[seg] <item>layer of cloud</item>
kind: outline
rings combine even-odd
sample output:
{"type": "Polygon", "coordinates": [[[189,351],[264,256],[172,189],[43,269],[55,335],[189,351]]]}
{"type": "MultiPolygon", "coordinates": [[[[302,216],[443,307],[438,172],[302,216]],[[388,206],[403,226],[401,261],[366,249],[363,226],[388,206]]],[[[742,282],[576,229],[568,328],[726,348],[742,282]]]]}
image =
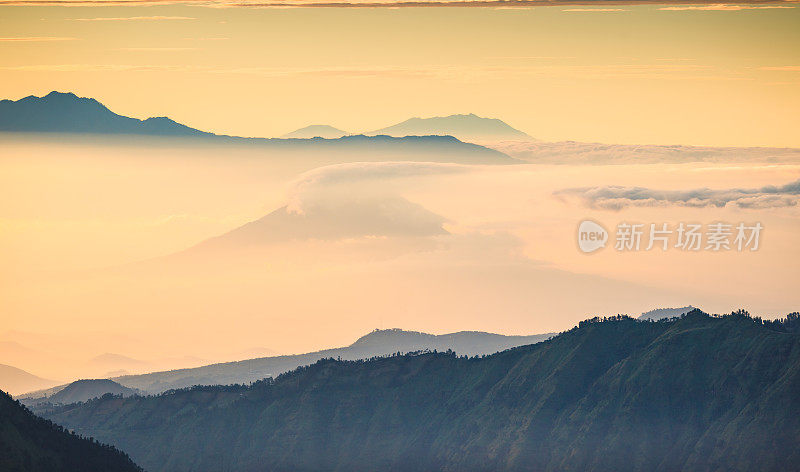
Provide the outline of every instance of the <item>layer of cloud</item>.
{"type": "Polygon", "coordinates": [[[773,71],[799,72],[800,72],[800,65],[791,65],[787,66],[773,66],[761,67],[760,70],[773,71]]]}
{"type": "Polygon", "coordinates": [[[189,47],[129,47],[125,48],[119,48],[116,50],[124,51],[147,52],[161,52],[184,51],[196,50],[199,48],[189,47]]]}
{"type": "Polygon", "coordinates": [[[72,18],[67,20],[72,21],[92,21],[90,22],[99,21],[151,21],[174,20],[195,20],[197,18],[181,16],[134,16],[130,17],[105,17],[83,18],[72,18]]]}
{"type": "MultiPolygon", "coordinates": [[[[436,68],[422,69],[391,67],[378,65],[358,68],[340,67],[300,68],[270,67],[219,67],[197,66],[181,64],[74,64],[31,64],[27,65],[0,66],[0,70],[28,72],[121,72],[136,71],[193,72],[198,73],[254,75],[266,77],[311,76],[328,77],[332,76],[353,77],[408,77],[423,78],[446,75],[450,77],[458,76],[458,70],[452,70],[445,68],[436,68]]],[[[124,48],[116,50],[141,51],[182,51],[194,49],[185,47],[167,48],[157,48],[124,48]]]]}
{"type": "Polygon", "coordinates": [[[796,206],[800,197],[800,179],[782,186],[768,186],[752,189],[716,189],[704,188],[689,190],[659,190],[641,187],[607,186],[564,189],[553,193],[557,198],[576,197],[588,207],[596,209],[619,210],[629,207],[679,206],[699,208],[708,207],[723,207],[730,206],[749,209],[763,209],[796,206]]]}
{"type": "MultiPolygon", "coordinates": [[[[795,8],[791,6],[760,5],[764,1],[754,0],[746,1],[736,5],[720,4],[709,5],[704,1],[699,1],[617,0],[564,0],[560,1],[544,0],[445,0],[367,1],[303,1],[292,0],[288,1],[260,2],[255,1],[216,3],[217,6],[261,8],[379,8],[424,7],[451,7],[462,8],[466,7],[493,8],[520,8],[546,6],[629,5],[647,5],[680,4],[673,9],[679,10],[690,9],[725,11],[733,11],[747,9],[776,8],[795,8]],[[682,6],[696,4],[697,8],[682,6]],[[751,4],[758,6],[747,6],[751,4]]],[[[616,9],[599,9],[595,11],[621,11],[616,9]]],[[[587,11],[591,9],[577,9],[571,11],[587,11]]]]}
{"type": "Polygon", "coordinates": [[[67,41],[76,40],[79,38],[69,37],[0,37],[0,42],[42,42],[63,41],[67,41]]]}
{"type": "Polygon", "coordinates": [[[754,79],[735,72],[716,70],[712,66],[685,63],[672,64],[661,62],[650,64],[606,64],[592,65],[523,63],[494,66],[466,67],[462,65],[448,64],[432,65],[419,68],[403,67],[381,64],[365,65],[361,67],[328,67],[298,68],[257,66],[239,67],[225,67],[186,65],[78,64],[33,64],[9,66],[0,66],[0,70],[33,71],[104,71],[155,70],[203,73],[255,75],[265,77],[304,76],[370,78],[374,77],[427,79],[435,77],[458,81],[467,81],[496,77],[507,77],[510,73],[523,77],[551,77],[584,79],[588,77],[611,79],[623,78],[649,80],[658,79],[662,80],[729,81],[754,79]]]}
{"type": "Polygon", "coordinates": [[[509,142],[492,144],[491,147],[515,158],[538,164],[562,164],[573,165],[580,164],[597,165],[620,164],[675,164],[696,162],[719,163],[729,164],[734,163],[800,164],[800,149],[792,148],[724,147],[715,147],[676,145],[627,145],[577,142],[572,141],[560,142],[543,142],[509,142]]]}
{"type": "Polygon", "coordinates": [[[287,204],[263,217],[203,243],[193,250],[244,247],[258,245],[267,245],[292,241],[314,240],[329,241],[368,237],[426,237],[449,234],[443,227],[446,219],[405,198],[401,194],[421,178],[467,172],[471,167],[453,164],[406,162],[357,162],[320,167],[304,173],[288,185],[287,204]]]}
{"type": "Polygon", "coordinates": [[[42,5],[65,6],[112,6],[186,4],[210,7],[279,8],[391,8],[414,7],[444,7],[467,8],[471,7],[504,9],[546,6],[648,5],[677,5],[666,10],[700,10],[733,11],[756,8],[794,8],[786,5],[773,5],[763,0],[746,0],[735,5],[723,4],[711,4],[703,0],[492,0],[402,0],[306,1],[299,0],[259,1],[199,0],[0,0],[0,5],[42,5]],[[695,9],[684,5],[698,5],[695,9]]]}
{"type": "Polygon", "coordinates": [[[406,162],[359,162],[355,163],[338,164],[322,167],[306,172],[289,184],[288,195],[288,211],[302,213],[304,206],[310,201],[326,200],[331,192],[339,192],[343,187],[352,192],[354,187],[358,185],[358,192],[374,194],[393,194],[396,190],[392,185],[392,181],[406,180],[412,178],[436,175],[447,175],[468,172],[471,167],[457,164],[406,162]]]}
{"type": "Polygon", "coordinates": [[[781,5],[759,5],[727,4],[711,4],[707,5],[692,5],[672,6],[660,8],[658,10],[667,11],[734,11],[760,9],[789,9],[794,8],[793,6],[781,5]]]}
{"type": "Polygon", "coordinates": [[[568,12],[612,12],[629,11],[629,10],[618,8],[573,8],[569,9],[565,9],[561,11],[568,12]]]}

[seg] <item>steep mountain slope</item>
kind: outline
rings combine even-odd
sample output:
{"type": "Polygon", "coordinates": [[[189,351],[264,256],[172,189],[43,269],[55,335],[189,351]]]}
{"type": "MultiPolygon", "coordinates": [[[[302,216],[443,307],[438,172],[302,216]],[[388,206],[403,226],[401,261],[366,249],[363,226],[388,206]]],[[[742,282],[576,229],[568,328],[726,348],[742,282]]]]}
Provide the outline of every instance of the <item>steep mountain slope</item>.
{"type": "Polygon", "coordinates": [[[165,136],[208,136],[212,134],[191,128],[164,117],[157,117],[140,120],[116,114],[97,101],[91,98],[78,97],[72,93],[62,93],[54,91],[43,97],[29,96],[16,101],[8,100],[0,100],[0,131],[49,132],[73,133],[128,134],[135,134],[165,136]]]}
{"type": "Polygon", "coordinates": [[[0,470],[7,472],[80,472],[84,471],[121,472],[137,472],[142,471],[125,454],[113,448],[69,433],[62,428],[36,416],[12,399],[5,392],[0,392],[0,470]]]}
{"type": "Polygon", "coordinates": [[[492,142],[510,140],[535,141],[529,135],[513,128],[504,122],[498,119],[483,118],[473,114],[453,115],[443,117],[421,118],[412,118],[392,126],[366,133],[368,135],[409,136],[446,135],[453,136],[463,141],[492,142]]]}
{"type": "Polygon", "coordinates": [[[281,138],[288,139],[308,139],[318,137],[328,139],[335,139],[350,134],[345,131],[336,128],[329,125],[311,125],[296,130],[281,136],[281,138]]]}
{"type": "Polygon", "coordinates": [[[800,460],[800,336],[779,323],[766,323],[740,313],[716,319],[696,310],[675,321],[649,322],[623,317],[583,322],[577,328],[537,345],[520,347],[483,358],[459,358],[450,353],[399,356],[354,362],[326,360],[254,386],[202,387],[152,397],[106,398],[78,406],[64,407],[50,416],[54,421],[122,447],[151,471],[334,471],[357,470],[414,471],[635,471],[791,471],[800,460]]]}
{"type": "Polygon", "coordinates": [[[453,350],[462,355],[485,355],[508,349],[512,347],[536,343],[548,339],[553,334],[546,334],[526,336],[508,336],[479,332],[463,332],[439,335],[393,329],[388,330],[376,330],[360,338],[350,346],[319,351],[311,353],[270,357],[223,363],[194,368],[120,377],[113,379],[123,385],[150,393],[160,393],[170,389],[184,388],[196,385],[222,385],[240,383],[244,384],[270,377],[274,377],[302,366],[308,365],[325,358],[340,358],[346,360],[354,360],[424,350],[453,350]]]}
{"type": "Polygon", "coordinates": [[[51,386],[57,382],[39,377],[30,373],[12,366],[0,364],[0,389],[14,394],[21,393],[44,388],[51,386]]]}

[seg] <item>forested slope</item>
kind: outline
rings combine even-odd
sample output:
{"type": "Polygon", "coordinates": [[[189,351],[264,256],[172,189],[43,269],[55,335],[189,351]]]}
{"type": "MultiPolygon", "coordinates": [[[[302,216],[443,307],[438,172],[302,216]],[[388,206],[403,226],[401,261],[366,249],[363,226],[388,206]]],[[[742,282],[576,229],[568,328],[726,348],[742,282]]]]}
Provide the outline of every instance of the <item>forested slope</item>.
{"type": "Polygon", "coordinates": [[[796,470],[800,457],[800,336],[796,331],[796,314],[786,323],[765,323],[741,313],[715,318],[696,310],[675,321],[649,322],[622,317],[589,321],[548,341],[480,358],[460,358],[450,353],[433,353],[354,361],[327,360],[251,386],[205,387],[166,393],[158,397],[106,398],[58,410],[50,417],[61,424],[119,446],[150,471],[439,471],[495,471],[540,470],[565,471],[796,470]]]}

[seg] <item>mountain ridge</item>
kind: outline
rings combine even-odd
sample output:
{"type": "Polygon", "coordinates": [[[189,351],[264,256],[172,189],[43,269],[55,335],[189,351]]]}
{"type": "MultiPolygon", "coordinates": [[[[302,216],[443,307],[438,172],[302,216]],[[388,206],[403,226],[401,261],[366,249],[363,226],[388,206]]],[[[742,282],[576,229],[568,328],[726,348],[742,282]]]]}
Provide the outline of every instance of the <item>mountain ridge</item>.
{"type": "Polygon", "coordinates": [[[176,122],[166,117],[152,117],[142,120],[116,114],[94,98],[80,97],[71,92],[61,92],[53,91],[42,97],[30,95],[19,100],[0,100],[0,131],[23,132],[51,132],[133,134],[164,136],[212,136],[212,134],[198,130],[176,122]]]}
{"type": "Polygon", "coordinates": [[[764,321],[739,312],[717,318],[695,310],[675,320],[643,321],[623,316],[589,320],[542,343],[518,347],[485,357],[459,357],[454,353],[421,353],[355,361],[327,359],[251,386],[199,387],[169,392],[156,397],[106,398],[49,412],[48,418],[121,447],[152,471],[256,471],[268,464],[270,470],[513,471],[604,471],[741,470],[790,471],[800,458],[795,440],[800,434],[800,316],[796,313],[779,322],[764,321]],[[186,437],[178,431],[204,431],[203,435],[186,437]]]}
{"type": "Polygon", "coordinates": [[[283,139],[309,139],[317,137],[327,139],[336,139],[348,135],[349,133],[329,125],[310,125],[298,129],[280,136],[283,139]]]}
{"type": "Polygon", "coordinates": [[[150,145],[232,145],[293,153],[322,165],[333,162],[380,161],[438,162],[468,164],[515,164],[523,162],[494,149],[472,143],[464,142],[452,136],[406,136],[400,137],[382,136],[346,135],[329,139],[318,137],[306,139],[261,138],[220,135],[191,128],[165,117],[155,117],[142,120],[117,114],[95,99],[78,96],[70,92],[65,93],[53,91],[43,97],[29,96],[16,101],[0,100],[0,133],[35,133],[40,137],[51,136],[60,140],[67,139],[91,140],[97,142],[111,141],[111,145],[150,145]]]}
{"type": "MultiPolygon", "coordinates": [[[[121,385],[147,393],[156,394],[167,390],[189,387],[195,385],[220,385],[240,383],[244,384],[276,376],[327,357],[334,357],[352,360],[422,350],[452,350],[467,355],[489,354],[516,346],[539,342],[551,337],[553,333],[522,336],[509,336],[478,331],[451,333],[440,335],[397,329],[373,331],[359,338],[348,346],[292,355],[283,355],[216,363],[204,366],[116,377],[111,379],[121,385]],[[381,342],[374,342],[379,337],[381,342]]],[[[53,396],[56,388],[45,391],[30,392],[18,397],[29,403],[34,403],[43,396],[53,396]]]]}
{"type": "Polygon", "coordinates": [[[470,113],[426,118],[414,117],[387,127],[365,133],[366,135],[413,136],[440,135],[448,135],[453,136],[463,141],[470,141],[487,142],[508,140],[513,141],[536,141],[531,136],[512,127],[500,119],[492,118],[486,118],[470,113]]]}
{"type": "Polygon", "coordinates": [[[56,381],[43,378],[30,373],[22,369],[12,366],[4,364],[0,364],[0,389],[4,391],[16,393],[34,390],[42,389],[57,383],[56,381]]]}
{"type": "Polygon", "coordinates": [[[418,137],[451,136],[463,142],[469,141],[457,138],[496,134],[519,139],[532,139],[526,134],[514,129],[498,119],[481,118],[473,114],[430,118],[413,118],[384,129],[370,133],[352,134],[328,125],[309,125],[276,138],[257,138],[222,135],[204,131],[179,123],[165,116],[148,118],[141,120],[116,113],[94,98],[77,96],[74,92],[53,91],[41,97],[30,95],[15,101],[7,99],[0,100],[0,132],[24,132],[117,135],[135,136],[232,139],[264,143],[274,143],[282,141],[331,140],[359,136],[371,138],[382,136],[399,138],[418,137]],[[411,126],[410,133],[398,135],[394,130],[411,126]],[[446,133],[449,128],[455,133],[446,133]]]}

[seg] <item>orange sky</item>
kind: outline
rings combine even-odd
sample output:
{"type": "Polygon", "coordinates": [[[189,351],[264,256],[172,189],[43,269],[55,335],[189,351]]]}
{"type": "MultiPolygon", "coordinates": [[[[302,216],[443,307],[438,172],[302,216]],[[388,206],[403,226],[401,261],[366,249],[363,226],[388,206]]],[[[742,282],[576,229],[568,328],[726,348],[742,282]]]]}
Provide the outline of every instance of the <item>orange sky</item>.
{"type": "MultiPolygon", "coordinates": [[[[359,236],[332,241],[281,242],[239,259],[193,260],[187,265],[151,262],[263,216],[293,201],[296,179],[319,165],[368,160],[374,156],[300,156],[266,147],[134,145],[7,135],[0,137],[0,348],[21,344],[17,366],[57,380],[98,373],[85,370],[88,359],[108,351],[170,367],[186,366],[186,356],[221,362],[264,347],[288,354],[344,345],[378,326],[442,333],[471,329],[521,335],[563,330],[594,314],[630,313],[691,303],[715,313],[744,307],[769,318],[800,308],[796,294],[799,217],[796,194],[780,195],[789,203],[762,208],[658,205],[612,211],[554,197],[555,192],[574,187],[620,185],[660,190],[745,189],[784,185],[800,179],[798,162],[759,160],[748,162],[637,163],[645,147],[629,148],[622,165],[569,165],[467,166],[453,173],[421,172],[408,178],[377,177],[333,188],[318,188],[329,202],[345,204],[377,190],[440,216],[450,234],[410,238],[359,236]],[[603,253],[586,256],[575,249],[575,225],[587,217],[612,227],[621,221],[662,222],[697,221],[762,222],[767,229],[763,248],[753,254],[603,253]]],[[[499,118],[537,138],[611,143],[800,146],[800,12],[799,8],[634,6],[514,8],[224,8],[212,3],[109,6],[0,6],[0,97],[15,98],[58,90],[96,98],[116,112],[133,117],[165,116],[203,130],[245,136],[276,136],[309,124],[329,124],[351,132],[375,130],[411,117],[469,113],[499,118]]]]}
{"type": "Polygon", "coordinates": [[[702,10],[656,5],[601,7],[338,9],[215,8],[193,5],[116,6],[91,7],[0,6],[0,96],[14,98],[57,90],[95,97],[119,113],[139,117],[166,115],[195,127],[216,132],[252,136],[275,136],[312,123],[326,123],[353,132],[377,129],[410,117],[468,113],[498,117],[540,139],[635,143],[800,146],[800,17],[800,10],[790,3],[777,8],[728,6],[702,10]]]}

